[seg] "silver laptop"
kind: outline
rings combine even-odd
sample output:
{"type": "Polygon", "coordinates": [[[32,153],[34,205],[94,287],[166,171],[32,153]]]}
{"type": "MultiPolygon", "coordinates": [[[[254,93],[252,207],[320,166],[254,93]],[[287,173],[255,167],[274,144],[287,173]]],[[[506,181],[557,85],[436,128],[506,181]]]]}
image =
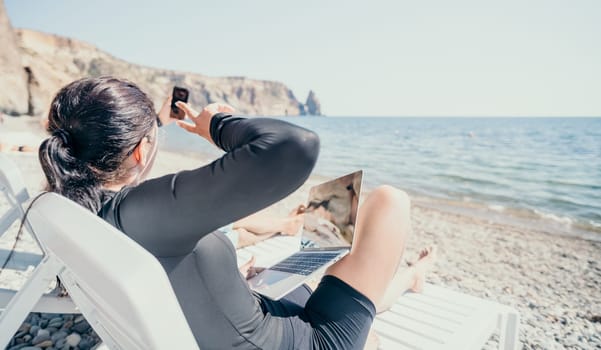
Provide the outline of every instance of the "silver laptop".
{"type": "Polygon", "coordinates": [[[302,284],[316,274],[322,272],[330,265],[347,254],[350,250],[353,239],[362,180],[362,170],[352,173],[313,187],[310,190],[308,202],[304,209],[304,221],[302,229],[301,244],[299,251],[253,277],[249,281],[250,288],[276,301],[302,284]]]}

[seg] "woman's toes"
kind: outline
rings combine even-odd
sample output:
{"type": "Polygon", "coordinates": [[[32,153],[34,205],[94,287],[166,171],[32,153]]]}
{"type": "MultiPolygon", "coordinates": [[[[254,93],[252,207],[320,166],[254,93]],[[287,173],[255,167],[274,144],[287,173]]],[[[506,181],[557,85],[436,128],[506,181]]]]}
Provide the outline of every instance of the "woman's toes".
{"type": "Polygon", "coordinates": [[[425,277],[423,276],[424,275],[418,274],[415,279],[413,286],[411,287],[411,291],[417,293],[421,293],[423,290],[424,285],[425,281],[425,277]]]}

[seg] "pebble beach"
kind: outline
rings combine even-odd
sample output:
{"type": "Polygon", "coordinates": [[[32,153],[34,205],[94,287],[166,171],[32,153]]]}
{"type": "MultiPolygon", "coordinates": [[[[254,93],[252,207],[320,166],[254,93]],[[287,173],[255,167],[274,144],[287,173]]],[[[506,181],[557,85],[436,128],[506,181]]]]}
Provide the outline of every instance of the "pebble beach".
{"type": "MultiPolygon", "coordinates": [[[[438,246],[438,258],[434,270],[426,280],[431,283],[514,307],[520,312],[521,320],[520,340],[524,349],[601,349],[601,243],[574,237],[554,235],[532,229],[493,222],[484,218],[434,209],[419,201],[414,201],[412,206],[413,234],[408,244],[407,257],[410,261],[422,247],[434,244],[438,246]]],[[[51,349],[93,349],[99,339],[81,315],[33,314],[29,315],[7,349],[51,349]]],[[[200,166],[212,160],[205,157],[193,157],[162,151],[158,155],[151,177],[200,166]]],[[[39,192],[44,185],[36,154],[12,152],[4,153],[17,164],[23,174],[26,185],[32,195],[39,192]]],[[[34,119],[8,118],[0,131],[0,141],[18,139],[27,134],[27,142],[41,139],[42,135],[34,119]]],[[[324,179],[316,174],[295,193],[270,208],[274,215],[284,215],[306,198],[308,187],[324,179]]],[[[18,289],[31,271],[31,266],[21,266],[13,271],[4,271],[0,276],[0,288],[18,289]]],[[[26,257],[39,252],[32,238],[27,235],[20,240],[16,250],[26,257]]],[[[17,228],[14,224],[10,231],[0,239],[0,251],[11,250],[17,228]]],[[[7,208],[6,200],[0,198],[0,216],[7,208]]],[[[495,348],[496,341],[493,336],[486,348],[495,348]]]]}

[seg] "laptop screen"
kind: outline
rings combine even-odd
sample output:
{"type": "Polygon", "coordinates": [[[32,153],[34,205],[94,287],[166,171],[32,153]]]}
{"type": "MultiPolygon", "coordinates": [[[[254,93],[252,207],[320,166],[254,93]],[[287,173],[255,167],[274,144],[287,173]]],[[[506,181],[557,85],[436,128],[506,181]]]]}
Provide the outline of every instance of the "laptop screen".
{"type": "Polygon", "coordinates": [[[301,249],[318,249],[340,247],[350,247],[353,239],[362,180],[362,171],[358,171],[310,188],[308,201],[305,208],[301,242],[301,249]]]}

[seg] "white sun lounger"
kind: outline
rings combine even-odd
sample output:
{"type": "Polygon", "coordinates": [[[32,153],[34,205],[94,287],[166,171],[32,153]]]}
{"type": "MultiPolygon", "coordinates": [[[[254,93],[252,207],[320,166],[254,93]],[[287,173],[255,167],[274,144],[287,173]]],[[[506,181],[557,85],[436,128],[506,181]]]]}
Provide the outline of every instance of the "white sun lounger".
{"type": "MultiPolygon", "coordinates": [[[[514,350],[519,348],[519,313],[510,307],[429,284],[425,284],[423,293],[407,293],[400,297],[390,310],[377,315],[372,328],[376,331],[382,349],[396,350],[409,349],[455,350],[482,349],[491,336],[495,333],[499,335],[499,349],[514,350]]],[[[297,250],[300,244],[299,237],[277,236],[252,246],[238,250],[238,261],[240,265],[254,255],[257,259],[256,266],[271,266],[297,250]]]]}
{"type": "Polygon", "coordinates": [[[156,258],[128,237],[86,209],[65,198],[53,193],[47,193],[36,201],[29,212],[28,219],[35,234],[45,249],[46,254],[24,286],[9,303],[0,316],[0,346],[5,346],[53,280],[58,275],[76,305],[106,346],[111,349],[143,350],[152,349],[199,349],[188,325],[165,272],[156,258]]]}

